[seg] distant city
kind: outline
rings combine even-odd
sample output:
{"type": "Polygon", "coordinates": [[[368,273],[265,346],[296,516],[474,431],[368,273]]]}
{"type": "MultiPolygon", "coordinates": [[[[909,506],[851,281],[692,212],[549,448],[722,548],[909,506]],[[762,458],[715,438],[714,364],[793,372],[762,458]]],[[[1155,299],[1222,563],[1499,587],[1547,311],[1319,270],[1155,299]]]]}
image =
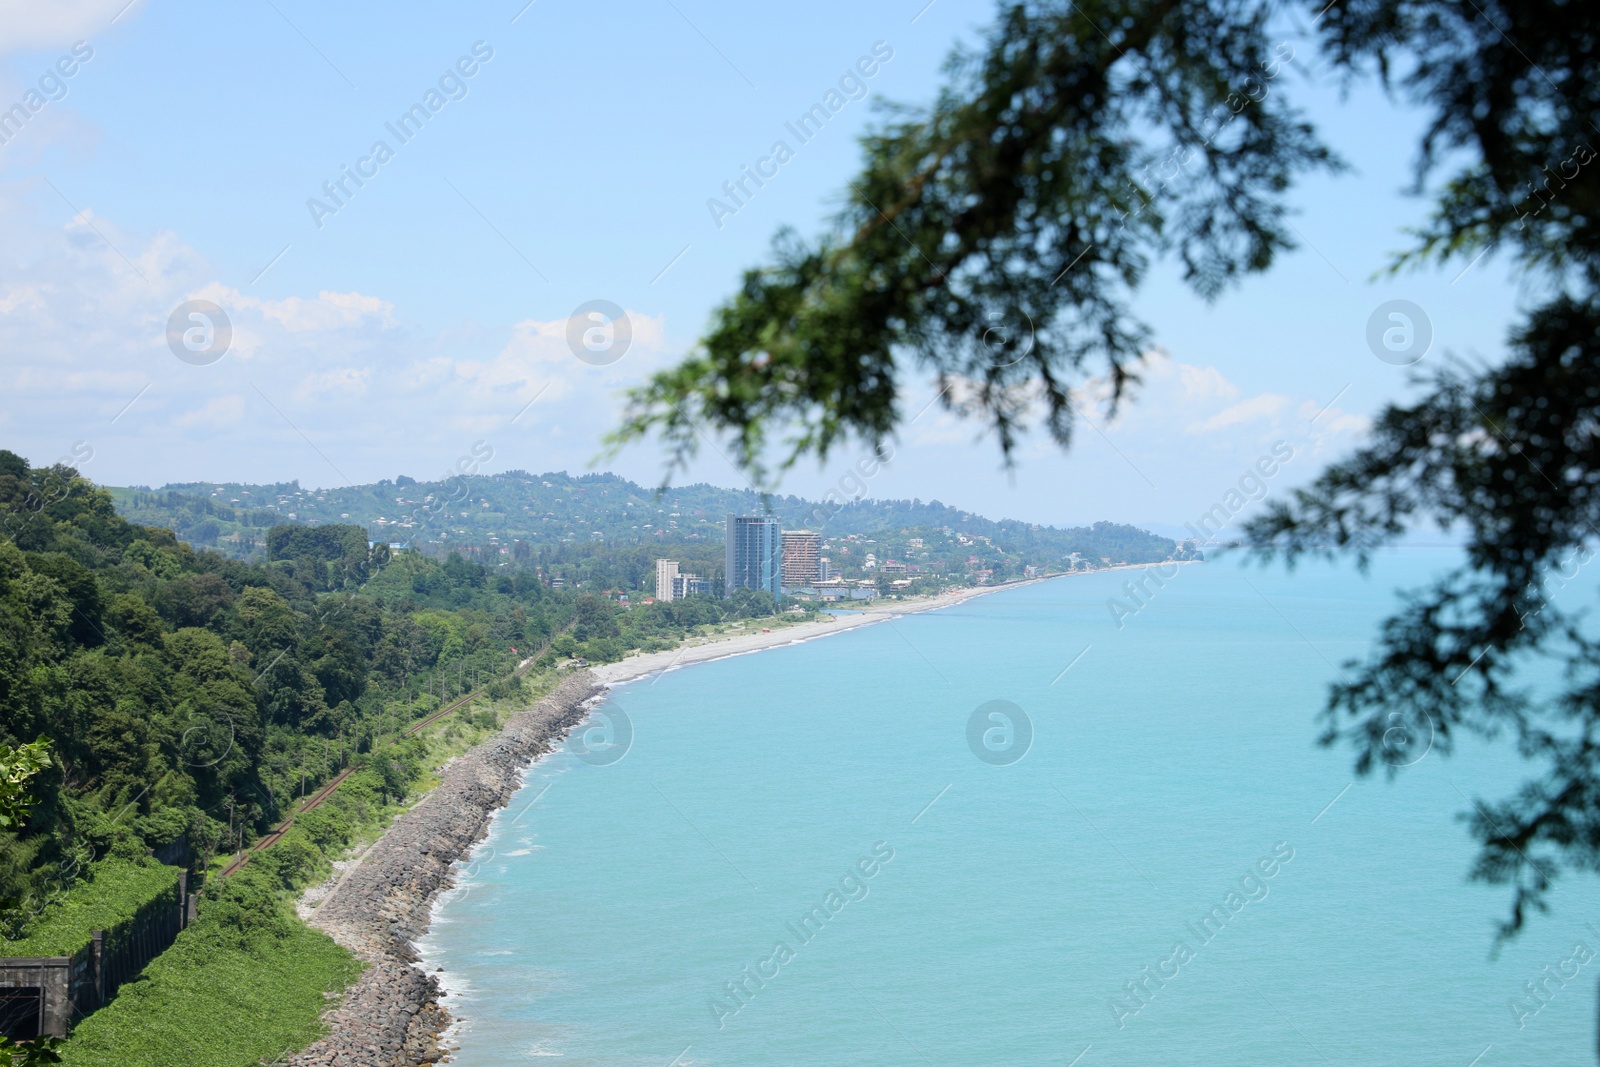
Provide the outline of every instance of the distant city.
{"type": "MultiPolygon", "coordinates": [[[[771,516],[743,516],[729,513],[724,523],[725,559],[723,594],[745,589],[808,601],[872,600],[881,594],[906,592],[923,573],[923,564],[906,559],[927,554],[925,537],[907,537],[903,543],[905,559],[880,558],[876,548],[859,550],[864,557],[856,567],[871,576],[850,578],[838,573],[828,552],[852,552],[846,542],[862,540],[853,534],[829,540],[814,530],[782,530],[779,520],[771,516]]],[[[655,589],[654,602],[671,602],[712,592],[713,580],[684,570],[683,560],[660,558],[655,561],[655,589]]],[[[1091,569],[1104,561],[1092,561],[1074,551],[1055,572],[1091,569]]],[[[1044,568],[1025,564],[1021,577],[1034,577],[1044,572],[1044,568]]],[[[974,574],[980,582],[992,578],[992,572],[974,574]]],[[[877,540],[867,539],[864,544],[876,546],[877,540]]]]}
{"type": "Polygon", "coordinates": [[[443,559],[453,554],[501,571],[533,570],[549,588],[592,591],[626,602],[724,596],[736,588],[813,601],[930,595],[953,586],[999,584],[1048,573],[1199,557],[1201,546],[1113,522],[1063,529],[1012,520],[994,520],[935,501],[863,498],[837,505],[698,484],[657,491],[611,474],[512,471],[422,483],[405,476],[366,485],[310,490],[295,484],[194,483],[110,489],[120,513],[131,521],[168,527],[182,540],[244,560],[264,559],[266,531],[277,525],[360,525],[369,540],[443,559]]]}

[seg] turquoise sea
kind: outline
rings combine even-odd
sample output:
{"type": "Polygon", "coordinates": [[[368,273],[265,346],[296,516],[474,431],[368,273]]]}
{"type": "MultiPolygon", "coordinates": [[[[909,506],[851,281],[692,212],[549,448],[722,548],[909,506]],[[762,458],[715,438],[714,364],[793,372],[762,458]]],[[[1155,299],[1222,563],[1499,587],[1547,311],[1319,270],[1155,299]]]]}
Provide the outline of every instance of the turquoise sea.
{"type": "Polygon", "coordinates": [[[1600,878],[1569,875],[1521,937],[1492,958],[1495,924],[1508,914],[1509,891],[1466,880],[1476,850],[1459,818],[1475,797],[1500,798],[1517,780],[1506,750],[1469,746],[1447,759],[1418,740],[1400,777],[1353,779],[1349,750],[1317,748],[1315,716],[1337,664],[1364,652],[1397,587],[1417,585],[1455,559],[1448,550],[1402,550],[1381,557],[1369,578],[1319,565],[1289,574],[1222,561],[1184,567],[1118,628],[1106,604],[1136,572],[1067,577],[793,646],[677,670],[616,689],[584,740],[537,764],[438,912],[424,955],[453,991],[462,1067],[501,1067],[544,1059],[611,1067],[824,1064],[884,1067],[1367,1064],[1473,1067],[1592,1062],[1600,962],[1600,878]],[[1512,1000],[1543,979],[1547,1002],[1535,1014],[1512,1000]]]}

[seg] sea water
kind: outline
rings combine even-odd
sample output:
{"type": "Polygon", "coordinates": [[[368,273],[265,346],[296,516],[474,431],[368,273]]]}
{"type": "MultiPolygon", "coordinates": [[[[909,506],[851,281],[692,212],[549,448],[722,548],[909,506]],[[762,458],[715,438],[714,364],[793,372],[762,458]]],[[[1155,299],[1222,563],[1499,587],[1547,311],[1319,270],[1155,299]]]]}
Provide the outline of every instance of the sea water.
{"type": "Polygon", "coordinates": [[[574,1065],[1131,1065],[1434,1064],[1455,1067],[1592,1062],[1600,940],[1600,878],[1569,875],[1521,936],[1493,955],[1496,924],[1509,914],[1510,890],[1467,880],[1476,850],[1459,816],[1512,790],[1522,769],[1509,747],[1468,744],[1445,759],[1412,724],[1401,774],[1356,779],[1349,749],[1316,747],[1317,714],[1343,663],[1366,653],[1397,588],[1419,585],[1457,559],[1449,551],[1408,550],[1381,556],[1369,578],[1331,567],[1262,570],[1225,561],[1186,566],[1129,598],[1130,570],[1062,577],[809,642],[676,670],[618,688],[582,736],[535,766],[438,911],[424,954],[450,989],[463,1067],[501,1067],[556,1056],[574,1065]]]}

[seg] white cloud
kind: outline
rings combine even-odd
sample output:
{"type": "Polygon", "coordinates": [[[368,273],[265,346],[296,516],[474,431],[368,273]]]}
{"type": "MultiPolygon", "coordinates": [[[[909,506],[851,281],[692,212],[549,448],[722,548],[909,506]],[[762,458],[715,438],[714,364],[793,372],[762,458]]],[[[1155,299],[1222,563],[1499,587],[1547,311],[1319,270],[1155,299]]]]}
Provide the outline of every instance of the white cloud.
{"type": "Polygon", "coordinates": [[[582,469],[593,459],[600,433],[615,420],[616,394],[669,358],[663,319],[631,311],[632,346],[618,363],[598,368],[576,358],[566,345],[566,321],[534,318],[499,328],[457,324],[436,333],[404,320],[391,301],[375,294],[334,291],[272,299],[220,283],[201,255],[172,233],[138,234],[87,210],[64,224],[39,221],[66,214],[58,207],[40,212],[46,191],[0,184],[0,238],[9,253],[0,266],[0,390],[13,417],[1,446],[51,461],[80,439],[93,442],[96,456],[84,473],[108,483],[176,481],[215,476],[275,480],[297,476],[315,484],[441,473],[479,439],[491,443],[505,466],[582,469]],[[174,309],[187,300],[207,300],[222,307],[232,327],[232,343],[222,358],[201,367],[178,359],[168,348],[165,329],[174,309]]]}
{"type": "Polygon", "coordinates": [[[220,428],[235,424],[244,417],[244,397],[236,393],[207,400],[199,409],[179,415],[174,421],[177,425],[201,427],[220,428]]]}
{"type": "Polygon", "coordinates": [[[1196,421],[1189,424],[1190,432],[1200,434],[1214,432],[1242,424],[1274,419],[1294,402],[1291,398],[1278,394],[1264,393],[1231,405],[1203,420],[1196,421]]]}
{"type": "MultiPolygon", "coordinates": [[[[458,322],[436,331],[412,322],[382,294],[328,290],[276,298],[221,283],[204,258],[173,233],[134,233],[89,210],[70,221],[47,189],[0,184],[0,351],[1,445],[48,464],[86,441],[94,452],[83,473],[108,484],[146,484],[215,478],[331,484],[405,475],[439,477],[481,441],[495,452],[488,469],[583,470],[596,458],[602,433],[616,424],[621,392],[676,357],[661,318],[630,310],[632,346],[618,363],[598,367],[577,359],[566,344],[566,319],[533,315],[519,322],[488,326],[458,322]],[[193,298],[223,306],[232,323],[232,347],[220,360],[202,367],[181,361],[166,347],[165,326],[175,307],[193,298]]],[[[1090,412],[1066,455],[1038,428],[1021,443],[1016,470],[1001,475],[998,449],[979,423],[927,405],[932,387],[904,401],[907,414],[924,413],[901,434],[892,469],[873,480],[872,494],[951,498],[996,514],[1023,512],[1047,521],[1183,521],[1199,514],[1278,440],[1293,443],[1297,459],[1271,489],[1279,493],[1358,441],[1368,421],[1316,398],[1252,392],[1219,370],[1151,352],[1115,421],[1104,417],[1105,381],[1088,381],[1079,392],[1090,412]]],[[[818,472],[816,486],[799,477],[784,488],[825,493],[857,453],[846,449],[818,472]]],[[[737,485],[740,476],[709,448],[691,476],[737,485]]],[[[660,473],[649,445],[624,453],[617,462],[649,483],[660,473]]]]}
{"type": "Polygon", "coordinates": [[[137,14],[144,5],[128,0],[0,0],[0,55],[27,50],[65,46],[101,35],[112,27],[114,18],[119,26],[137,14]]]}
{"type": "Polygon", "coordinates": [[[1159,378],[1175,374],[1181,386],[1183,398],[1197,404],[1219,399],[1223,400],[1235,398],[1241,393],[1240,387],[1229,380],[1215,367],[1203,367],[1172,361],[1164,351],[1157,350],[1146,357],[1146,378],[1154,377],[1159,378]]]}
{"type": "Polygon", "coordinates": [[[367,392],[373,378],[373,368],[344,367],[309,374],[302,378],[294,394],[295,400],[300,403],[333,402],[361,396],[367,392]]]}
{"type": "Polygon", "coordinates": [[[290,297],[280,301],[255,300],[233,289],[222,292],[239,308],[257,310],[264,319],[278,324],[291,333],[320,333],[339,330],[363,329],[375,326],[392,329],[395,325],[393,304],[380,298],[356,293],[341,293],[324,290],[315,298],[290,297]]]}

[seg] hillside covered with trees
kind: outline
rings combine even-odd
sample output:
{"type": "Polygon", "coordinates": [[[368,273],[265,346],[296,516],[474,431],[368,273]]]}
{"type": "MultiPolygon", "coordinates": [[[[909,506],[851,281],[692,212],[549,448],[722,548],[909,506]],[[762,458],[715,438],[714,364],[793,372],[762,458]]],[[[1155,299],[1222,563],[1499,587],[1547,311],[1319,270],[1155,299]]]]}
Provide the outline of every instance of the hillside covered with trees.
{"type": "MultiPolygon", "coordinates": [[[[521,650],[537,648],[574,618],[574,605],[525,575],[488,576],[482,567],[459,560],[391,559],[385,545],[369,551],[364,532],[355,527],[283,528],[266,538],[270,559],[252,565],[189,547],[164,528],[136,526],[117,516],[108,494],[61,468],[34,470],[12,453],[0,452],[0,742],[51,740],[52,762],[33,782],[34,812],[19,832],[6,833],[0,868],[0,894],[13,901],[47,896],[50,873],[73,860],[122,852],[226,850],[266,829],[294,799],[475,678],[504,674],[521,650]]],[[[400,771],[377,758],[372,769],[399,784],[400,771]]]]}
{"type": "Polygon", "coordinates": [[[363,525],[372,540],[400,545],[437,557],[453,551],[487,565],[530,566],[571,586],[647,590],[653,577],[653,559],[664,555],[684,561],[685,569],[716,577],[721,573],[724,516],[771,512],[786,529],[810,529],[829,539],[877,540],[898,553],[911,538],[921,540],[932,559],[953,561],[945,572],[950,584],[963,584],[971,571],[988,570],[998,577],[1019,577],[1029,565],[1042,570],[1063,570],[1074,553],[1089,561],[1119,563],[1159,562],[1183,551],[1174,541],[1131,526],[1102,522],[1086,527],[1060,528],[1012,520],[992,520],[936,501],[882,500],[865,495],[865,479],[856,479],[821,501],[695,484],[658,492],[612,474],[572,475],[513,471],[492,475],[458,475],[436,482],[419,482],[405,476],[368,485],[311,490],[297,484],[183,483],[156,489],[112,489],[120,513],[131,521],[166,526],[193,544],[249,560],[266,554],[265,529],[277,523],[363,525]]]}
{"type": "Polygon", "coordinates": [[[554,684],[558,658],[620,659],[633,649],[662,650],[707,627],[774,614],[786,607],[763,593],[632,607],[593,593],[549,587],[531,567],[494,570],[450,552],[439,559],[370,542],[361,526],[342,524],[261,526],[259,560],[246,562],[182,543],[169,528],[133,524],[117,514],[110,494],[63,466],[35,470],[12,452],[0,451],[0,955],[59,954],[142,903],[145,885],[170,885],[174,866],[187,867],[205,894],[198,920],[115,1001],[82,1021],[61,1051],[67,1064],[98,1063],[109,1049],[129,1063],[251,1063],[314,1037],[326,992],[346,985],[356,970],[347,953],[297,920],[287,901],[364,834],[374,834],[441,759],[497,727],[503,716],[554,684]],[[225,859],[279,824],[303,798],[347,768],[350,772],[329,804],[298,815],[289,834],[225,882],[215,878],[225,859]],[[439,736],[409,731],[444,703],[480,687],[486,691],[439,736]]]}

